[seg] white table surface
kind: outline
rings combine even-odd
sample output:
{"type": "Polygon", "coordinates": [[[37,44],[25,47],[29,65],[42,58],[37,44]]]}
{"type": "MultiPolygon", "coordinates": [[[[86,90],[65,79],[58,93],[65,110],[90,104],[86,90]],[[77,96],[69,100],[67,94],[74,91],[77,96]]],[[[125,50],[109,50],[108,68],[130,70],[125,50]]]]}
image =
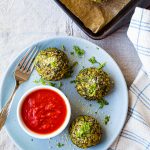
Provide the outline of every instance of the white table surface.
{"type": "MultiPolygon", "coordinates": [[[[141,65],[140,61],[135,51],[133,46],[126,36],[127,27],[123,27],[119,30],[110,36],[103,40],[99,41],[95,41],[87,37],[69,18],[52,0],[1,0],[0,3],[0,80],[2,80],[2,77],[5,71],[8,66],[17,55],[26,47],[34,42],[53,36],[58,35],[67,35],[81,37],[93,42],[100,46],[108,52],[116,61],[120,67],[124,75],[127,82],[128,86],[130,86],[136,76],[141,65]]],[[[0,133],[0,150],[15,150],[17,149],[6,133],[4,128],[0,133]]]]}

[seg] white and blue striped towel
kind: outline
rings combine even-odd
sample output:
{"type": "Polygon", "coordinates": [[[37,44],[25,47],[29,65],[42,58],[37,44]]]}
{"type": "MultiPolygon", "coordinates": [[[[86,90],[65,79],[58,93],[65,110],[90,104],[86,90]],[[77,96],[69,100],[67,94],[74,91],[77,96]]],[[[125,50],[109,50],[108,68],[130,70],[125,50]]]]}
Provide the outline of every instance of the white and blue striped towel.
{"type": "Polygon", "coordinates": [[[150,150],[150,10],[148,10],[140,8],[136,8],[135,12],[132,18],[127,34],[129,38],[133,44],[140,58],[143,65],[143,66],[134,82],[131,86],[129,92],[129,107],[127,120],[123,130],[122,131],[120,135],[116,141],[109,150],[150,150]]]}

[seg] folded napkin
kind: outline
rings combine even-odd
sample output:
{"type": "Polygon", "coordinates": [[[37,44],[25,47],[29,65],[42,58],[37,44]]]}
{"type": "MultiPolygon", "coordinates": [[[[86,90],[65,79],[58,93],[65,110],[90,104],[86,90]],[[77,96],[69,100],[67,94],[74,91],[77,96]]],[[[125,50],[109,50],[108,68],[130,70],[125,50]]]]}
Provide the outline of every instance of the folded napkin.
{"type": "Polygon", "coordinates": [[[140,58],[143,65],[143,66],[134,82],[131,86],[129,90],[129,105],[128,114],[125,126],[120,135],[116,141],[109,150],[150,150],[150,10],[143,9],[141,8],[136,8],[135,12],[131,20],[131,21],[127,34],[129,38],[133,44],[140,58]]]}

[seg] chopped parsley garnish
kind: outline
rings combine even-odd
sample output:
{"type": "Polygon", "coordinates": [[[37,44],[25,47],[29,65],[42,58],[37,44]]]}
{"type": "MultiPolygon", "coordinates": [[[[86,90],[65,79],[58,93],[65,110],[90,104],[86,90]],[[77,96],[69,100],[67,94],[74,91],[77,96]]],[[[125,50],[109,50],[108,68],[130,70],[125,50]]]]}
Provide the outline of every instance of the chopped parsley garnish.
{"type": "Polygon", "coordinates": [[[55,83],[49,82],[48,81],[48,85],[55,87],[57,85],[55,83]]]}
{"type": "Polygon", "coordinates": [[[70,52],[71,55],[75,55],[74,54],[73,50],[72,52],[70,52]]]}
{"type": "Polygon", "coordinates": [[[53,83],[49,81],[47,81],[42,78],[38,79],[40,80],[34,80],[33,82],[37,84],[48,85],[55,87],[56,85],[56,83],[53,83]]]}
{"type": "Polygon", "coordinates": [[[63,83],[61,82],[58,83],[58,88],[60,89],[63,85],[63,83]]]}
{"type": "Polygon", "coordinates": [[[100,106],[98,107],[102,109],[105,105],[109,105],[109,104],[103,97],[102,99],[98,101],[98,102],[100,106]]]}
{"type": "Polygon", "coordinates": [[[71,67],[72,68],[73,68],[78,65],[78,62],[77,61],[73,63],[71,67]]]}
{"type": "Polygon", "coordinates": [[[64,146],[64,144],[59,142],[58,144],[57,142],[57,147],[60,148],[64,146]]]}
{"type": "Polygon", "coordinates": [[[101,62],[99,66],[98,69],[102,69],[104,66],[105,68],[106,62],[102,63],[101,62]]]}
{"type": "Polygon", "coordinates": [[[71,83],[76,83],[76,80],[71,80],[70,83],[73,84],[71,83]]]}
{"type": "Polygon", "coordinates": [[[97,47],[97,50],[99,50],[99,47],[97,47]]]}
{"type": "Polygon", "coordinates": [[[90,104],[90,107],[92,107],[92,104],[90,104]]]}
{"type": "Polygon", "coordinates": [[[62,52],[63,51],[65,51],[65,46],[63,44],[61,47],[62,52]]]}
{"type": "Polygon", "coordinates": [[[40,82],[37,80],[32,81],[37,84],[40,82]]]}
{"type": "Polygon", "coordinates": [[[85,51],[78,46],[73,46],[73,48],[76,54],[80,57],[82,57],[85,53],[85,51]]]}
{"type": "Polygon", "coordinates": [[[54,67],[58,66],[57,65],[56,61],[52,61],[54,62],[51,62],[51,66],[54,67]]]}
{"type": "Polygon", "coordinates": [[[103,122],[106,126],[110,120],[110,116],[108,115],[106,115],[103,121],[103,122]]]}
{"type": "Polygon", "coordinates": [[[42,78],[41,77],[39,81],[42,85],[46,85],[46,81],[42,78]]]}
{"type": "Polygon", "coordinates": [[[79,138],[84,136],[90,132],[91,128],[91,124],[88,122],[84,122],[81,127],[76,133],[76,136],[79,137],[79,138]]]}
{"type": "Polygon", "coordinates": [[[92,84],[89,88],[89,93],[91,94],[95,94],[96,90],[96,86],[97,86],[95,82],[94,84],[92,84]]]}
{"type": "Polygon", "coordinates": [[[102,69],[106,64],[106,62],[102,63],[99,63],[93,55],[89,60],[90,63],[91,61],[91,64],[97,64],[95,63],[99,64],[99,65],[98,69],[102,69]]]}
{"type": "Polygon", "coordinates": [[[34,80],[34,83],[38,84],[39,83],[43,85],[46,85],[46,81],[42,78],[38,79],[40,80],[34,80]]]}
{"type": "Polygon", "coordinates": [[[33,82],[37,84],[47,85],[51,86],[56,87],[59,89],[63,86],[63,83],[61,82],[55,83],[45,80],[42,78],[38,79],[40,80],[34,80],[33,82]]]}
{"type": "Polygon", "coordinates": [[[98,63],[100,62],[97,62],[97,61],[94,56],[90,58],[89,61],[90,62],[93,64],[98,63]]]}

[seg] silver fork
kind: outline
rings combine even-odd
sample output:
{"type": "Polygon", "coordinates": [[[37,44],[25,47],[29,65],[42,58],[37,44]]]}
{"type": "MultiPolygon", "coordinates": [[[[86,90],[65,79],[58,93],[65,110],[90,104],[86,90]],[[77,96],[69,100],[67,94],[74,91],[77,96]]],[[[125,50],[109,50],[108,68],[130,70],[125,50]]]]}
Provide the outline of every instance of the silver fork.
{"type": "Polygon", "coordinates": [[[34,48],[32,48],[27,51],[22,59],[17,66],[15,72],[14,70],[15,81],[16,79],[16,84],[14,90],[12,94],[8,100],[7,102],[2,109],[0,113],[0,130],[1,130],[5,123],[8,115],[9,113],[10,108],[12,100],[12,99],[16,91],[20,84],[21,84],[28,80],[34,68],[34,64],[33,63],[34,59],[38,52],[38,51],[35,46],[34,48]]]}

